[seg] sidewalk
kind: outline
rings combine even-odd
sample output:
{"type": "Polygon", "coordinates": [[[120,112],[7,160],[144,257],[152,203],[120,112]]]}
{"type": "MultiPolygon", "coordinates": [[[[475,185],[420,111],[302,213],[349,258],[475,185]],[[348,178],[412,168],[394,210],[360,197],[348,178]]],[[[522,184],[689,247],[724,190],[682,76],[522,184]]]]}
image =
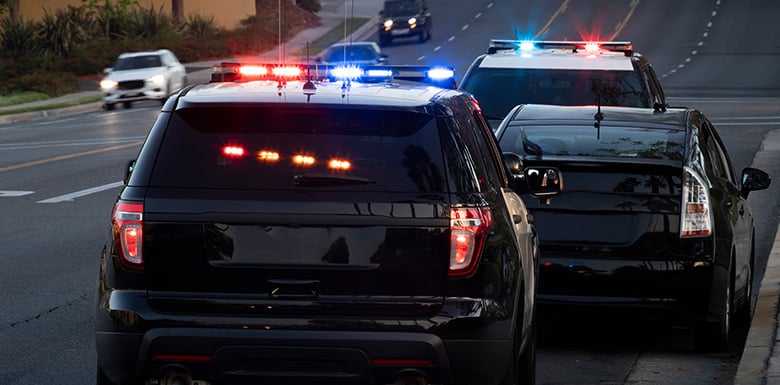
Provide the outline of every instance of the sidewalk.
{"type": "MultiPolygon", "coordinates": [[[[364,18],[370,19],[367,23],[353,31],[347,38],[356,41],[367,39],[373,32],[377,25],[378,13],[382,5],[382,0],[361,0],[348,4],[344,2],[330,2],[323,4],[323,8],[319,13],[321,25],[301,32],[284,44],[281,51],[277,48],[256,56],[237,58],[228,58],[224,60],[237,59],[256,61],[278,61],[282,52],[288,60],[301,60],[293,53],[305,51],[307,44],[311,44],[344,22],[347,17],[364,18]]],[[[64,104],[81,102],[88,99],[100,96],[97,79],[80,84],[81,92],[61,96],[39,101],[8,106],[0,107],[0,112],[42,107],[43,106],[53,106],[52,108],[29,112],[0,115],[0,124],[6,124],[33,120],[54,116],[61,116],[102,110],[103,106],[102,101],[91,102],[68,107],[60,107],[64,104]]],[[[209,82],[213,65],[219,60],[185,63],[190,83],[209,82]]],[[[320,52],[309,52],[312,58],[317,56],[320,52]]]]}
{"type": "MultiPolygon", "coordinates": [[[[780,385],[780,325],[778,321],[778,317],[780,294],[780,226],[779,226],[769,255],[765,272],[758,293],[755,310],[735,379],[735,385],[780,385]]],[[[780,130],[774,130],[767,135],[753,161],[755,167],[761,168],[776,177],[769,189],[755,194],[769,194],[770,190],[776,190],[780,188],[777,184],[780,180],[775,176],[780,175],[780,130]]],[[[770,198],[766,206],[773,210],[778,203],[770,198]],[[772,203],[775,207],[771,208],[772,203]]]]}

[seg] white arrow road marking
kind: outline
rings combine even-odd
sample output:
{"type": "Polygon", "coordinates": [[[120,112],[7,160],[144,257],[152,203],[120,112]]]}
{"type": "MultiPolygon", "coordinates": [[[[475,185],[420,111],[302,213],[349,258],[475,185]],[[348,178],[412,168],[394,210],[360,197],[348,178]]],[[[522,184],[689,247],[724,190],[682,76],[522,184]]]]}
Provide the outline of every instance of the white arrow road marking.
{"type": "Polygon", "coordinates": [[[26,195],[32,194],[35,192],[33,191],[0,191],[0,197],[18,197],[26,195]]]}
{"type": "Polygon", "coordinates": [[[76,198],[82,197],[88,195],[106,190],[122,186],[123,185],[123,181],[116,182],[83,190],[68,194],[44,200],[39,201],[36,203],[56,203],[66,201],[71,201],[76,198]]]}

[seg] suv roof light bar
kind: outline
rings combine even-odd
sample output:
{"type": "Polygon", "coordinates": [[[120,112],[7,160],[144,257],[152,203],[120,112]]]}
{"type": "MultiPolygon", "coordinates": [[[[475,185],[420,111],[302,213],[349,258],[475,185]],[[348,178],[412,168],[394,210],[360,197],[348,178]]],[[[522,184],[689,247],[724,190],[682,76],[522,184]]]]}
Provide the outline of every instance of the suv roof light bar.
{"type": "Polygon", "coordinates": [[[296,64],[221,62],[213,67],[211,82],[237,82],[259,80],[287,81],[291,80],[328,81],[346,81],[364,83],[372,83],[387,82],[398,80],[428,83],[439,87],[457,89],[453,67],[440,67],[405,65],[388,65],[366,66],[344,65],[296,64]]]}
{"type": "Polygon", "coordinates": [[[575,52],[579,50],[585,50],[589,47],[596,45],[601,49],[607,51],[624,53],[625,56],[631,56],[633,53],[632,43],[629,41],[538,41],[518,40],[496,39],[491,39],[488,48],[488,54],[492,54],[506,50],[528,50],[529,48],[538,49],[551,49],[555,48],[562,49],[570,49],[575,52]]]}

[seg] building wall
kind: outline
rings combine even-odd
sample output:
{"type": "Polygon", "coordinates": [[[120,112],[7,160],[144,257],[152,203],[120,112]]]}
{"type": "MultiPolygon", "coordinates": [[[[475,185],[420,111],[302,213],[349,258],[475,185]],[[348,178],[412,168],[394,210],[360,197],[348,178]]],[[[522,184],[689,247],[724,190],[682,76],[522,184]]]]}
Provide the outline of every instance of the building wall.
{"type": "MultiPolygon", "coordinates": [[[[210,0],[183,0],[185,17],[193,14],[212,15],[218,25],[229,29],[237,26],[239,21],[255,13],[254,0],[224,0],[220,1],[210,0]]],[[[39,20],[47,10],[50,14],[58,9],[63,8],[69,5],[78,6],[83,4],[81,0],[20,0],[20,14],[23,18],[39,20]]],[[[137,0],[140,6],[147,9],[152,7],[156,10],[161,7],[166,12],[171,13],[171,0],[137,0]]]]}

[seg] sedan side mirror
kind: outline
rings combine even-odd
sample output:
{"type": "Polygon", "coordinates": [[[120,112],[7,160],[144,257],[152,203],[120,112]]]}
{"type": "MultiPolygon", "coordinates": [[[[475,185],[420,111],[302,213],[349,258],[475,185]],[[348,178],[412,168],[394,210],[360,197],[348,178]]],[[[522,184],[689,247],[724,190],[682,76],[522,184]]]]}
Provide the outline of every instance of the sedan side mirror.
{"type": "Polygon", "coordinates": [[[744,168],[742,174],[742,186],[741,193],[746,199],[748,196],[750,191],[761,190],[768,188],[771,183],[771,178],[767,172],[754,168],[744,168]]]}
{"type": "Polygon", "coordinates": [[[549,204],[552,197],[556,196],[561,194],[563,187],[563,181],[561,173],[557,168],[551,167],[525,167],[524,172],[530,194],[538,199],[542,203],[549,204]]]}
{"type": "Polygon", "coordinates": [[[127,185],[129,181],[131,175],[134,169],[136,162],[136,160],[131,160],[126,163],[126,167],[124,173],[124,177],[123,181],[125,185],[127,185]]]}

